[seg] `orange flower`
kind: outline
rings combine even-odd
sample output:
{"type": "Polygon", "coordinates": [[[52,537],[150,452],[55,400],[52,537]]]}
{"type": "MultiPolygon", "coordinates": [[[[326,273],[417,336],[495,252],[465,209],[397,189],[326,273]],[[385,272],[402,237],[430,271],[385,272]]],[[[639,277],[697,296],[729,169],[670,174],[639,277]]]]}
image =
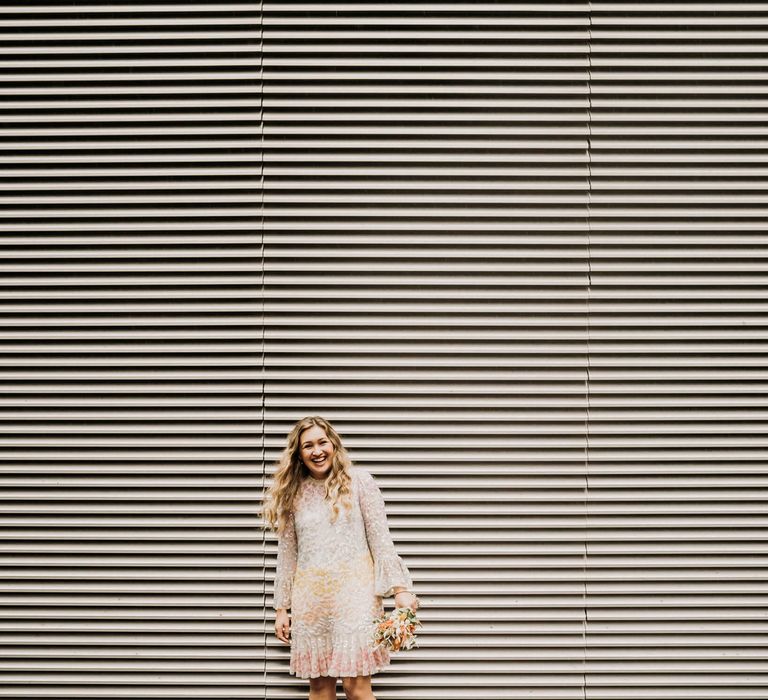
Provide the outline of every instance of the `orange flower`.
{"type": "Polygon", "coordinates": [[[409,608],[399,608],[374,620],[373,642],[378,647],[383,647],[392,651],[408,650],[416,647],[416,638],[415,631],[421,624],[413,610],[409,608]]]}

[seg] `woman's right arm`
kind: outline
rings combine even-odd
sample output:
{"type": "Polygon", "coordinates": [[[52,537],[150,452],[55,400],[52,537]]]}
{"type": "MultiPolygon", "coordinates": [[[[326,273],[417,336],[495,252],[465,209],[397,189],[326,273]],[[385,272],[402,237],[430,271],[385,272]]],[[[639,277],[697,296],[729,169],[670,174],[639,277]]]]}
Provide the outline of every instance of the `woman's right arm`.
{"type": "Polygon", "coordinates": [[[284,531],[278,534],[278,549],[276,573],[274,587],[273,606],[274,610],[286,610],[291,607],[291,601],[294,577],[297,565],[297,541],[293,514],[291,513],[288,518],[284,531]]]}

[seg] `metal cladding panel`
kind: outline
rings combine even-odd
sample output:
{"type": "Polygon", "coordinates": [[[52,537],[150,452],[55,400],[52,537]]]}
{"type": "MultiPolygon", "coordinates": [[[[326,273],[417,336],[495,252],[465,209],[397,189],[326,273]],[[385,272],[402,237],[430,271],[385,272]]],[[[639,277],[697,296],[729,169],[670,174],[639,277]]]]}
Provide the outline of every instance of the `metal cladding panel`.
{"type": "Polygon", "coordinates": [[[768,698],[767,548],[768,444],[766,437],[768,266],[766,175],[767,169],[768,3],[590,3],[590,269],[588,335],[589,385],[585,696],[594,700],[768,698]]]}
{"type": "Polygon", "coordinates": [[[0,191],[3,233],[0,242],[0,419],[0,569],[0,698],[180,698],[263,697],[264,599],[263,538],[256,513],[263,485],[260,180],[258,65],[260,57],[259,6],[241,3],[114,4],[53,2],[1,7],[0,191]]]}
{"type": "MultiPolygon", "coordinates": [[[[268,3],[264,4],[265,436],[268,465],[276,459],[292,422],[307,414],[324,415],[338,427],[356,462],[374,473],[386,498],[390,529],[423,601],[420,649],[395,656],[391,667],[373,678],[379,700],[527,698],[584,698],[585,638],[588,215],[588,3],[268,3]]],[[[268,698],[307,698],[306,683],[288,675],[288,648],[271,635],[267,652],[268,698]]],[[[266,554],[270,581],[277,556],[273,538],[266,554]]]]}

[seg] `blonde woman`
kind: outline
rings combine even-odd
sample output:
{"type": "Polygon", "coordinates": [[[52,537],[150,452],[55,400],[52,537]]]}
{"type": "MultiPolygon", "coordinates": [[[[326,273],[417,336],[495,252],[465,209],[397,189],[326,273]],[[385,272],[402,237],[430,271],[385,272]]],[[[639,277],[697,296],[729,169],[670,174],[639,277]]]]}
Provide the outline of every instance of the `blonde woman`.
{"type": "Polygon", "coordinates": [[[383,497],[371,473],[353,465],[337,431],[323,418],[312,415],[297,422],[290,432],[271,486],[267,491],[262,512],[265,525],[278,533],[278,553],[273,606],[276,611],[275,631],[279,641],[290,645],[290,673],[310,680],[309,700],[335,700],[337,679],[341,677],[345,693],[350,700],[375,700],[371,687],[371,676],[391,663],[388,650],[372,646],[373,619],[384,612],[383,598],[394,594],[396,607],[419,608],[409,571],[396,552],[387,523],[383,497]]]}

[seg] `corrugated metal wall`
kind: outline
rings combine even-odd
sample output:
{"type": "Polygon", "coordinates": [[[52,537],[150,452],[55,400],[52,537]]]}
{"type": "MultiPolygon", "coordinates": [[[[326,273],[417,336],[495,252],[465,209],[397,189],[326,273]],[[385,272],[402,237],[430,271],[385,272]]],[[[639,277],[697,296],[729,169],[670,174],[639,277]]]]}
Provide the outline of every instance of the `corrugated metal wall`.
{"type": "Polygon", "coordinates": [[[244,3],[112,4],[51,2],[2,6],[0,90],[3,236],[0,268],[2,469],[0,632],[0,695],[4,698],[149,698],[263,697],[263,547],[256,514],[262,452],[259,158],[259,7],[244,3]]]}
{"type": "MultiPolygon", "coordinates": [[[[338,424],[357,461],[375,474],[386,498],[392,533],[421,594],[425,627],[419,652],[400,656],[374,683],[377,699],[580,698],[584,694],[587,373],[589,18],[586,2],[548,4],[396,3],[264,4],[266,426],[268,457],[276,457],[292,420],[316,412],[338,424]]],[[[268,698],[302,698],[306,684],[286,676],[288,649],[270,636],[268,656],[268,698]]],[[[269,574],[276,555],[270,547],[269,574]]]]}
{"type": "Polygon", "coordinates": [[[766,620],[766,126],[768,3],[284,3],[70,4],[51,2],[2,8],[3,215],[0,368],[3,378],[0,694],[5,698],[60,697],[307,698],[306,683],[287,675],[287,650],[272,635],[271,591],[276,540],[261,533],[256,515],[261,488],[295,418],[321,413],[338,425],[358,462],[374,472],[386,496],[392,531],[424,601],[421,650],[399,656],[374,682],[378,700],[765,698],[766,620]]]}
{"type": "Polygon", "coordinates": [[[767,257],[766,214],[768,3],[590,3],[590,172],[589,243],[587,537],[585,693],[589,698],[768,698],[766,562],[766,383],[767,257]]]}
{"type": "MultiPolygon", "coordinates": [[[[303,413],[322,413],[338,423],[358,460],[374,473],[385,491],[393,533],[422,593],[426,626],[420,651],[402,656],[375,683],[378,698],[765,698],[768,694],[765,605],[766,365],[766,51],[768,4],[559,2],[555,3],[266,3],[264,17],[266,337],[266,422],[269,458],[276,457],[289,424],[303,413]]],[[[286,678],[287,650],[269,638],[269,698],[300,698],[303,686],[286,678]]]]}

